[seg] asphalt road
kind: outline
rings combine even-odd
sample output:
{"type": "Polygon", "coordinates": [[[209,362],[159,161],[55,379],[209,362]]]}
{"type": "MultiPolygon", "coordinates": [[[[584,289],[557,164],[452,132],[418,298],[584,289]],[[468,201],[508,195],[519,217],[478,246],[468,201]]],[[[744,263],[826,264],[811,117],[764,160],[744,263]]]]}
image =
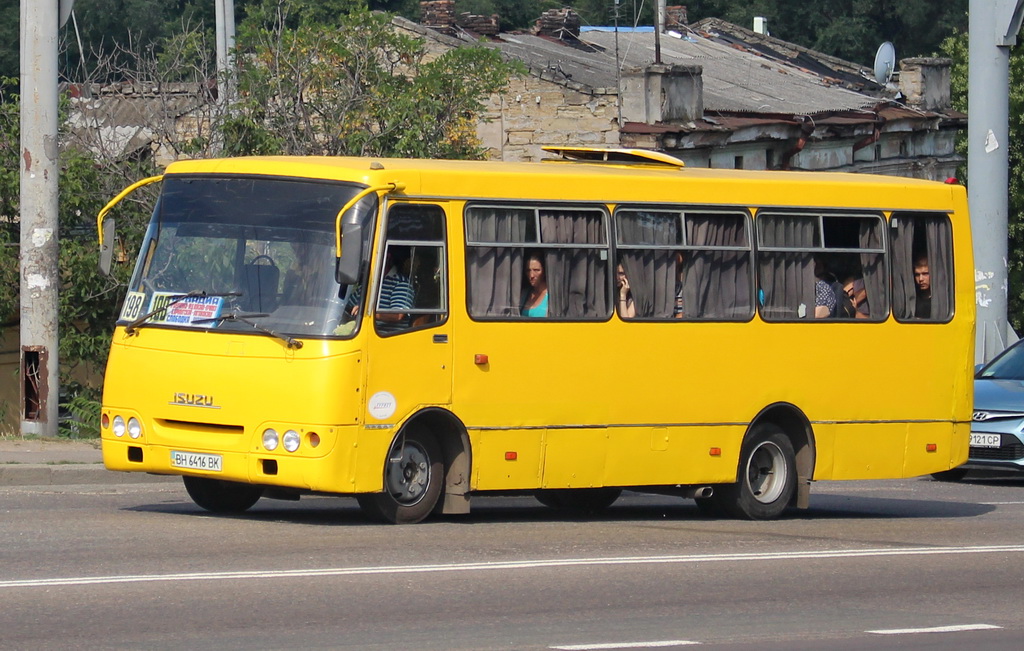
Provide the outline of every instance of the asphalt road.
{"type": "Polygon", "coordinates": [[[923,480],[818,484],[812,493],[812,509],[772,523],[705,518],[690,501],[629,493],[601,517],[581,517],[545,508],[529,498],[476,499],[472,515],[401,527],[367,523],[352,500],[308,497],[299,502],[262,501],[244,517],[216,517],[194,507],[178,483],[0,488],[0,648],[21,649],[311,649],[604,649],[705,647],[747,649],[1018,649],[1022,633],[1024,480],[944,484],[923,480]]]}

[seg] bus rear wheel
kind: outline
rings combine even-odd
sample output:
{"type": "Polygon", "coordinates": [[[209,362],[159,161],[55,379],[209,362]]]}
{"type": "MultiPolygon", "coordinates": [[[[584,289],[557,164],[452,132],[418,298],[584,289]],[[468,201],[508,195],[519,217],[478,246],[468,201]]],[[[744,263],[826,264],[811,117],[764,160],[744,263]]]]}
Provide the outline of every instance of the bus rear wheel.
{"type": "Polygon", "coordinates": [[[735,484],[724,486],[713,495],[718,506],[737,519],[766,520],[778,518],[790,503],[796,490],[796,466],[794,449],[789,439],[777,425],[765,423],[757,426],[742,446],[738,478],[735,484]]]}
{"type": "Polygon", "coordinates": [[[389,452],[384,471],[384,492],[358,495],[357,500],[364,513],[372,519],[395,524],[410,524],[422,521],[435,509],[442,491],[444,475],[441,451],[435,439],[428,433],[418,430],[412,430],[397,439],[389,452]]]}
{"type": "Polygon", "coordinates": [[[192,500],[199,506],[208,511],[216,513],[241,513],[253,506],[262,497],[263,487],[205,477],[183,476],[183,481],[187,492],[192,500]]]}
{"type": "Polygon", "coordinates": [[[621,489],[609,488],[595,488],[591,489],[550,489],[540,490],[535,493],[536,499],[542,504],[552,508],[572,510],[590,513],[602,511],[611,506],[621,494],[621,489]]]}

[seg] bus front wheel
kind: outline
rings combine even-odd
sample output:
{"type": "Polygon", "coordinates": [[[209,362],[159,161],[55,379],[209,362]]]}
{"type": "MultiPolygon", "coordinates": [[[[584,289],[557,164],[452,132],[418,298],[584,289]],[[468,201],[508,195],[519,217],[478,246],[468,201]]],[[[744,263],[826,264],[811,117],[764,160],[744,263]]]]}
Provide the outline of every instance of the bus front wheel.
{"type": "Polygon", "coordinates": [[[192,500],[199,506],[208,511],[216,513],[241,513],[253,506],[260,498],[263,491],[262,487],[210,478],[189,476],[183,476],[183,481],[187,492],[192,500]]]}
{"type": "Polygon", "coordinates": [[[358,495],[357,500],[364,513],[373,519],[396,524],[409,524],[422,521],[431,513],[438,502],[442,491],[444,474],[441,451],[435,439],[428,433],[413,430],[397,439],[391,449],[385,462],[384,481],[384,491],[380,493],[358,495]]]}
{"type": "Polygon", "coordinates": [[[715,493],[716,503],[734,517],[753,520],[767,520],[779,517],[792,500],[796,487],[796,466],[794,449],[789,439],[779,427],[770,423],[759,424],[742,446],[738,482],[723,487],[715,493]]]}

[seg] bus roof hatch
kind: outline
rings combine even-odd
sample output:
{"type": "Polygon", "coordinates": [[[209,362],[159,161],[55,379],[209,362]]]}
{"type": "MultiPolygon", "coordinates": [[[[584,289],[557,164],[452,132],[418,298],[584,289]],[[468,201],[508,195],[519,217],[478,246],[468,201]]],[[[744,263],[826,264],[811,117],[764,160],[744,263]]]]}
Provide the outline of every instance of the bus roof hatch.
{"type": "Polygon", "coordinates": [[[669,166],[677,169],[685,166],[683,161],[671,155],[656,151],[640,149],[545,146],[541,150],[561,155],[565,160],[583,162],[601,162],[625,164],[639,164],[669,166]]]}

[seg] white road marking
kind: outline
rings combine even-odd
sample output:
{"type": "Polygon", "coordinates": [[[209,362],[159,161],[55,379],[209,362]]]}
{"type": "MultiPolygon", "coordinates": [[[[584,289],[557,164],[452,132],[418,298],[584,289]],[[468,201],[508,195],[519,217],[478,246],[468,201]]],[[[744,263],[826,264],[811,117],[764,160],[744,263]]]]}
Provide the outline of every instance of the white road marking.
{"type": "Polygon", "coordinates": [[[954,625],[925,628],[889,629],[875,630],[865,631],[868,633],[884,635],[917,634],[924,633],[943,633],[982,630],[1003,629],[999,626],[986,624],[968,624],[966,625],[954,625]]]}
{"type": "Polygon", "coordinates": [[[1024,545],[991,545],[986,546],[890,548],[809,551],[619,557],[606,557],[440,564],[396,566],[380,566],[282,570],[261,570],[106,576],[0,580],[0,589],[150,582],[204,581],[371,575],[537,569],[548,568],[599,566],[737,562],[775,560],[802,560],[933,555],[953,555],[987,553],[1024,553],[1024,545]]]}
{"type": "Polygon", "coordinates": [[[979,504],[986,505],[1019,505],[1024,504],[1024,501],[1001,501],[999,502],[982,502],[979,504]]]}
{"type": "Polygon", "coordinates": [[[581,644],[551,646],[550,649],[554,649],[562,651],[589,651],[623,649],[646,648],[662,648],[699,645],[701,642],[682,640],[667,640],[665,641],[633,642],[613,643],[581,644]]]}

